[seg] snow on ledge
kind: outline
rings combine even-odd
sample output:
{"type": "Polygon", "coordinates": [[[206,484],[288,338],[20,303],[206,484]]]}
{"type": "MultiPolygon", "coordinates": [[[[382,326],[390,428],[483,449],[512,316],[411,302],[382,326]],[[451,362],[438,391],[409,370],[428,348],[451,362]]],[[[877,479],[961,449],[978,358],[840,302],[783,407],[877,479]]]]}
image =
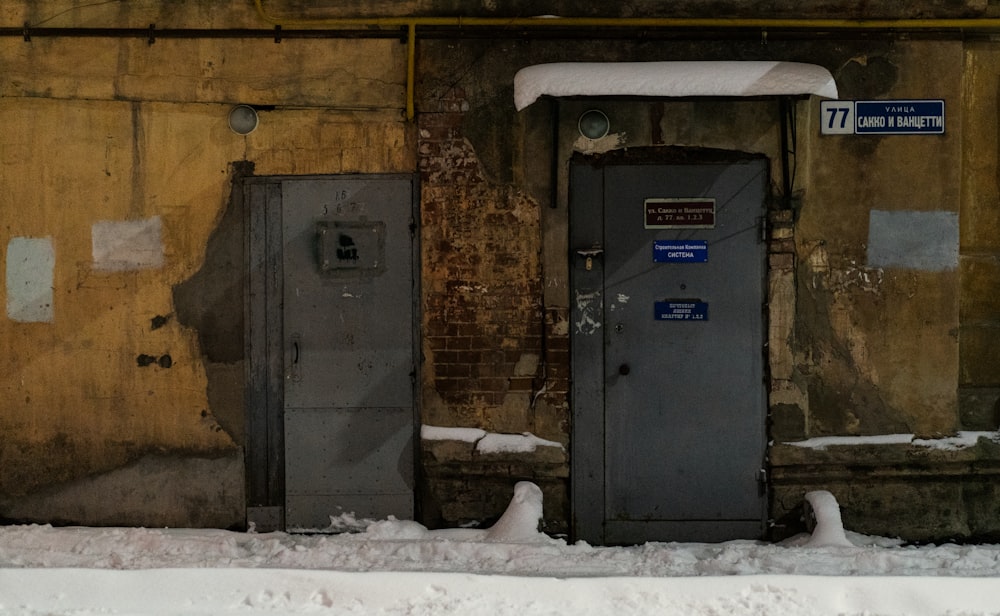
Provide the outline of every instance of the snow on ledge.
{"type": "Polygon", "coordinates": [[[814,64],[770,61],[688,61],[680,62],[564,63],[556,63],[528,66],[518,71],[514,79],[514,101],[518,112],[544,95],[557,96],[587,96],[610,95],[679,97],[692,96],[749,96],[813,94],[829,98],[837,98],[838,90],[833,77],[827,69],[814,64]]]}
{"type": "Polygon", "coordinates": [[[533,452],[539,447],[552,447],[564,449],[560,443],[540,438],[528,432],[521,434],[503,434],[489,433],[477,442],[476,450],[483,453],[526,453],[533,452]]]}
{"type": "Polygon", "coordinates": [[[557,442],[540,438],[529,432],[518,434],[510,434],[490,433],[481,429],[471,428],[444,427],[425,425],[421,425],[421,439],[430,441],[437,440],[453,440],[471,443],[475,443],[475,450],[481,453],[532,453],[539,447],[554,447],[563,450],[563,445],[557,442]]]}
{"type": "Polygon", "coordinates": [[[488,433],[484,430],[475,428],[448,427],[442,427],[426,425],[421,425],[421,439],[426,440],[453,440],[471,443],[475,443],[484,437],[488,433]]]}
{"type": "Polygon", "coordinates": [[[782,442],[786,445],[822,450],[830,446],[892,445],[897,444],[905,444],[942,450],[956,450],[974,446],[980,438],[986,438],[995,442],[1000,442],[1000,433],[993,431],[960,431],[956,436],[937,439],[920,439],[911,434],[896,434],[865,436],[841,436],[819,437],[798,441],[782,442]]]}

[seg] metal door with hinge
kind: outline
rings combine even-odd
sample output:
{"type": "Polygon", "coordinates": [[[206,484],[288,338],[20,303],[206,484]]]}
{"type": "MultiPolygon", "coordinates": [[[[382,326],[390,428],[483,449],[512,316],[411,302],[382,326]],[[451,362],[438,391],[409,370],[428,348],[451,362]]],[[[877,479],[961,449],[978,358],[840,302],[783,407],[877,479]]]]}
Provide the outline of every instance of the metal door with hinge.
{"type": "Polygon", "coordinates": [[[570,176],[571,230],[573,421],[573,528],[577,538],[604,544],[637,543],[652,540],[711,541],[761,537],[767,507],[761,472],[765,452],[764,305],[765,248],[761,230],[769,168],[763,157],[708,164],[649,164],[573,161],[570,176]]]}
{"type": "Polygon", "coordinates": [[[414,179],[408,175],[352,175],[348,176],[252,178],[248,181],[251,272],[250,293],[251,381],[267,384],[260,393],[251,389],[250,443],[267,452],[248,455],[251,514],[255,511],[254,501],[283,499],[283,525],[292,531],[328,528],[331,516],[349,513],[359,518],[413,517],[415,405],[414,179]],[[253,432],[254,426],[268,433],[265,437],[253,432]]]}

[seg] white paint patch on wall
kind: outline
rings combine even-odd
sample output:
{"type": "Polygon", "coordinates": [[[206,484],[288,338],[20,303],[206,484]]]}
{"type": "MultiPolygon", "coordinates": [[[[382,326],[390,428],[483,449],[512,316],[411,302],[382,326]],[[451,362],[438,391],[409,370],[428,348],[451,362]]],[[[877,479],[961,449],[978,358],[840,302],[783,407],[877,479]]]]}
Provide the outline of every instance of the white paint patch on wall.
{"type": "Polygon", "coordinates": [[[958,213],[949,211],[890,211],[872,210],[870,214],[868,246],[868,267],[879,268],[898,268],[928,271],[949,271],[958,268],[959,238],[958,213]]]}
{"type": "Polygon", "coordinates": [[[164,263],[164,254],[162,238],[162,224],[159,215],[148,219],[133,221],[97,221],[92,226],[92,243],[93,265],[95,270],[113,272],[161,268],[164,263]]]}
{"type": "Polygon", "coordinates": [[[15,237],[9,241],[6,253],[6,274],[7,314],[10,319],[20,322],[50,322],[54,321],[53,293],[54,269],[55,263],[54,246],[51,238],[37,238],[15,237]]]}
{"type": "Polygon", "coordinates": [[[619,133],[612,133],[597,139],[590,139],[582,135],[576,139],[573,145],[574,150],[586,154],[592,154],[605,153],[609,151],[626,147],[629,138],[625,132],[619,133]]]}

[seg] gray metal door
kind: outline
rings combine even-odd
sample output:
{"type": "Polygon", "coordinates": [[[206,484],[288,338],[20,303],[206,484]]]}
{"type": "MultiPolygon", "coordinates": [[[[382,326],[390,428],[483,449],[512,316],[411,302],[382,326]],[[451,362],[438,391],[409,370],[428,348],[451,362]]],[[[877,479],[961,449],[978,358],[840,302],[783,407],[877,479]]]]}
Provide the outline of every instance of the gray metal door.
{"type": "Polygon", "coordinates": [[[280,318],[280,344],[270,343],[269,354],[280,355],[281,404],[269,413],[280,412],[281,416],[284,498],[284,524],[289,529],[322,529],[330,525],[330,517],[349,512],[360,518],[413,517],[414,436],[416,427],[414,400],[414,192],[412,176],[382,176],[285,177],[270,182],[271,206],[280,208],[280,216],[269,214],[274,223],[280,218],[280,245],[281,305],[270,307],[271,317],[280,318]]]}
{"type": "Polygon", "coordinates": [[[752,158],[715,164],[572,164],[571,171],[573,314],[573,438],[574,528],[579,538],[600,543],[633,543],[651,540],[712,541],[761,537],[766,506],[759,474],[764,457],[766,399],[763,370],[764,247],[760,227],[768,173],[765,159],[752,158]]]}

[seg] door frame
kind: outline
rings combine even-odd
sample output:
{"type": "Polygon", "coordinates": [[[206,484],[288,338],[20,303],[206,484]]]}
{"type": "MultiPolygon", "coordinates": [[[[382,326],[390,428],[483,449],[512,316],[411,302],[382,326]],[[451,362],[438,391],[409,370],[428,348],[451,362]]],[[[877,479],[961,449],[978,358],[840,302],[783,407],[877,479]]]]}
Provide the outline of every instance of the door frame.
{"type": "Polygon", "coordinates": [[[244,332],[246,436],[245,441],[246,524],[261,532],[285,530],[284,342],[283,321],[283,247],[282,186],[285,181],[335,180],[364,181],[369,180],[406,181],[411,182],[411,201],[409,209],[412,335],[413,464],[415,518],[420,519],[418,488],[421,483],[420,446],[419,436],[421,415],[419,385],[421,322],[420,282],[421,276],[419,217],[420,178],[418,173],[366,173],[362,174],[330,174],[245,176],[234,186],[233,199],[242,200],[244,217],[244,332]]]}
{"type": "MultiPolygon", "coordinates": [[[[574,153],[570,159],[567,172],[569,273],[571,409],[570,467],[571,487],[571,538],[605,544],[606,492],[605,472],[607,461],[605,446],[604,379],[591,376],[605,373],[604,299],[604,267],[588,270],[576,266],[582,258],[602,259],[601,253],[590,246],[577,245],[582,237],[603,238],[604,216],[582,216],[573,201],[573,194],[605,194],[604,168],[617,165],[716,165],[762,159],[770,170],[770,161],[765,155],[705,148],[673,146],[650,146],[610,152],[596,156],[574,153]],[[582,334],[577,328],[601,323],[591,335],[582,334]]],[[[766,469],[769,359],[767,350],[768,338],[768,263],[766,255],[766,240],[762,236],[761,305],[762,333],[760,351],[762,358],[761,409],[762,457],[757,479],[762,496],[760,507],[760,537],[765,533],[768,508],[768,490],[766,469]]],[[[761,211],[761,236],[765,230],[769,194],[765,193],[761,211]]]]}

